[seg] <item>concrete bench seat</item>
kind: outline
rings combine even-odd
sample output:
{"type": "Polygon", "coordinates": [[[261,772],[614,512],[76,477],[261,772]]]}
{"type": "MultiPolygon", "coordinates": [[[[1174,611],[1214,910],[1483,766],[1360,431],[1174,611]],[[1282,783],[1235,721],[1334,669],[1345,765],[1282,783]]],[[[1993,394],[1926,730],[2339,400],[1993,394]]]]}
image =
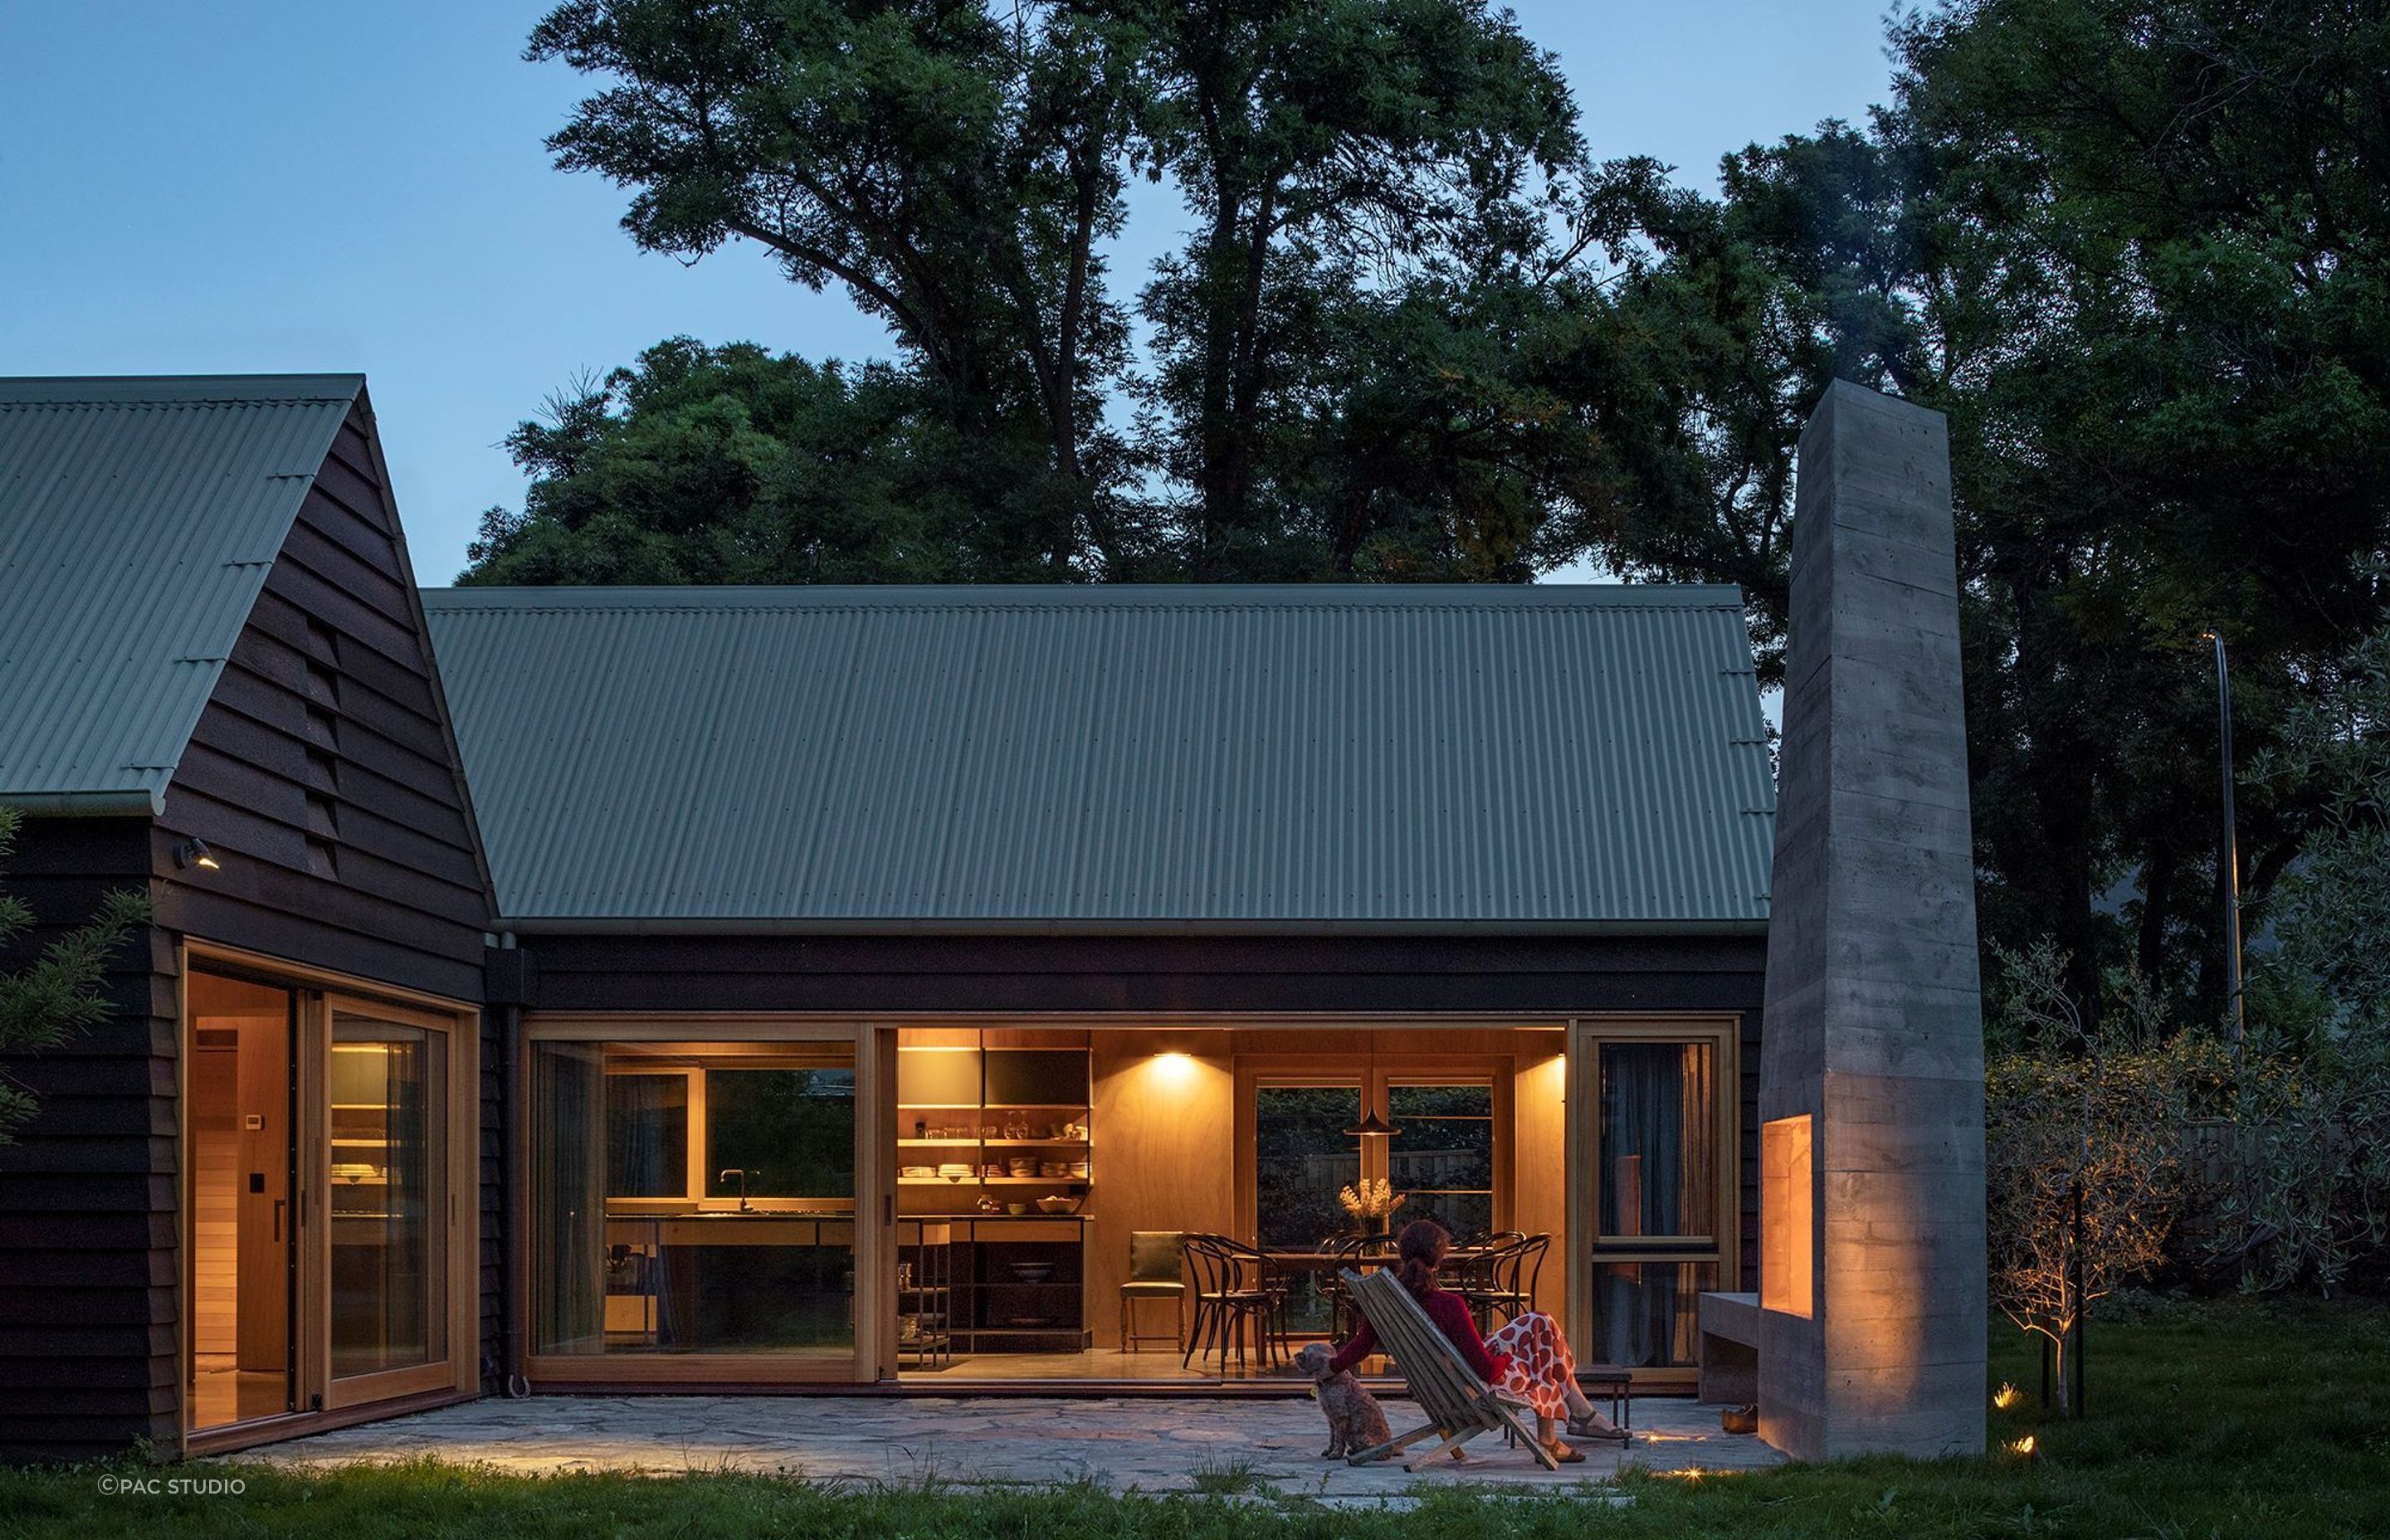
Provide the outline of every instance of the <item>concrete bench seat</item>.
{"type": "Polygon", "coordinates": [[[1757,1293],[1712,1291],[1700,1294],[1697,1301],[1698,1354],[1698,1398],[1701,1402],[1749,1405],[1757,1398],[1757,1363],[1762,1324],[1757,1293]]]}

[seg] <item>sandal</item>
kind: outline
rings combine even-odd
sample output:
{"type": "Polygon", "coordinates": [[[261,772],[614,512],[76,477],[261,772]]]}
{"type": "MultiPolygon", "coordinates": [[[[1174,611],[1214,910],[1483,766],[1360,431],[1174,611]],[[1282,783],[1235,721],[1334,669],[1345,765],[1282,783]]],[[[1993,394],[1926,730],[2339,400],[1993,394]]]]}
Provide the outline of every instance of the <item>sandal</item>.
{"type": "Polygon", "coordinates": [[[1584,1452],[1563,1442],[1557,1441],[1545,1446],[1545,1452],[1555,1462],[1560,1464],[1583,1463],[1586,1458],[1584,1452]]]}
{"type": "Polygon", "coordinates": [[[1568,1434],[1573,1437],[1615,1442],[1624,1446],[1631,1442],[1631,1433],[1626,1430],[1614,1425],[1605,1428],[1597,1426],[1591,1418],[1571,1418],[1566,1424],[1568,1434]]]}

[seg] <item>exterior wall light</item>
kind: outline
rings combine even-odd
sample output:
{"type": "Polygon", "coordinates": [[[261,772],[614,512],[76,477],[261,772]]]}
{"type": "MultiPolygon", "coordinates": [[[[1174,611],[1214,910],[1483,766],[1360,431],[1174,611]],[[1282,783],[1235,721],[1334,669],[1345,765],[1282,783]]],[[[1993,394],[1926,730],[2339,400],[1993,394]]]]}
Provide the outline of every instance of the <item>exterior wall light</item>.
{"type": "Polygon", "coordinates": [[[203,840],[193,838],[181,842],[174,848],[173,856],[177,869],[197,868],[209,871],[221,870],[221,863],[203,840]]]}

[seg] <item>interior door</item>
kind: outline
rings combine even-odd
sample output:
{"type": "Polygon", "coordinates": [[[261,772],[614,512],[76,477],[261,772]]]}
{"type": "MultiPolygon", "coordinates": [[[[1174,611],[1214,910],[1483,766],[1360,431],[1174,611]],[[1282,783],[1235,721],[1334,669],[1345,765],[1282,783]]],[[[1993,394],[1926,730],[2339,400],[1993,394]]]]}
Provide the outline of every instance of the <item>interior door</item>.
{"type": "Polygon", "coordinates": [[[297,1248],[295,1170],[295,992],[243,978],[195,971],[186,979],[186,1115],[189,1143],[185,1209],[189,1217],[186,1285],[191,1302],[186,1404],[188,1425],[199,1431],[289,1413],[300,1405],[293,1344],[297,1248]]]}

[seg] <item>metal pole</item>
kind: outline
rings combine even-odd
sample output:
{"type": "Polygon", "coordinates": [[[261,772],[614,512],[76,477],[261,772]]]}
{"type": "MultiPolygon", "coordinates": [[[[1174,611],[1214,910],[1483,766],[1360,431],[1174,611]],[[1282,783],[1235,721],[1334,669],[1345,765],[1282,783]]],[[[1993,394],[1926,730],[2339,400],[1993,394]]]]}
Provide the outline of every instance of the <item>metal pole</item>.
{"type": "Polygon", "coordinates": [[[2222,841],[2221,864],[2224,879],[2224,918],[2229,1009],[2226,1032],[2236,1055],[2243,1038],[2244,1018],[2237,838],[2234,801],[2232,728],[2227,648],[2219,630],[2207,633],[2214,644],[2218,694],[2222,803],[2222,841]]]}

